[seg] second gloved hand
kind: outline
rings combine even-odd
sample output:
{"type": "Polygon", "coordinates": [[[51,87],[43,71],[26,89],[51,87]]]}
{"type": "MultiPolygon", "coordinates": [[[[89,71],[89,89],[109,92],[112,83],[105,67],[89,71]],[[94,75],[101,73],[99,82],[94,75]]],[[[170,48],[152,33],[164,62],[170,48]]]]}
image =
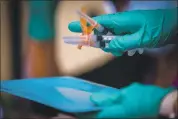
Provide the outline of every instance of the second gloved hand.
{"type": "MultiPolygon", "coordinates": [[[[116,36],[109,44],[109,48],[102,49],[107,52],[111,52],[113,54],[117,56],[119,56],[123,54],[123,52],[133,49],[138,48],[153,48],[165,45],[169,42],[171,36],[175,35],[177,30],[177,8],[172,8],[174,9],[152,10],[139,10],[124,12],[120,13],[103,15],[95,17],[94,18],[98,23],[111,30],[116,36]]],[[[73,32],[81,32],[80,22],[73,22],[69,24],[69,30],[73,32]]]]}
{"type": "Polygon", "coordinates": [[[102,106],[106,106],[106,108],[99,112],[91,116],[94,118],[122,118],[120,119],[129,118],[148,118],[157,117],[159,113],[161,103],[164,97],[169,93],[174,90],[174,88],[170,88],[164,89],[156,86],[150,85],[143,85],[138,83],[134,83],[134,84],[122,89],[117,93],[119,94],[105,94],[104,92],[93,94],[91,97],[91,101],[92,101],[97,105],[102,106]]]}

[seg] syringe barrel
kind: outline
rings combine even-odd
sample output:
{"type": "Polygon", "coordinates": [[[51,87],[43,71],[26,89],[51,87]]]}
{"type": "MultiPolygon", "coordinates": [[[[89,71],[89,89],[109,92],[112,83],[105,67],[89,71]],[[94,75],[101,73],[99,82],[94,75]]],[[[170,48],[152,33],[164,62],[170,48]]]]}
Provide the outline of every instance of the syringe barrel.
{"type": "Polygon", "coordinates": [[[77,37],[73,36],[71,37],[69,36],[65,36],[67,37],[63,37],[65,43],[72,44],[80,44],[81,43],[81,39],[80,38],[82,37],[75,36],[77,37]]]}
{"type": "Polygon", "coordinates": [[[88,46],[99,48],[105,48],[109,43],[115,36],[99,35],[92,35],[88,36],[75,36],[69,37],[71,36],[63,37],[65,43],[76,45],[81,44],[79,45],[88,46]],[[85,42],[88,41],[90,42],[85,42]]]}
{"type": "Polygon", "coordinates": [[[85,46],[98,47],[96,43],[97,43],[96,35],[85,35],[81,36],[69,36],[63,37],[65,43],[75,45],[80,45],[78,44],[85,46]]]}

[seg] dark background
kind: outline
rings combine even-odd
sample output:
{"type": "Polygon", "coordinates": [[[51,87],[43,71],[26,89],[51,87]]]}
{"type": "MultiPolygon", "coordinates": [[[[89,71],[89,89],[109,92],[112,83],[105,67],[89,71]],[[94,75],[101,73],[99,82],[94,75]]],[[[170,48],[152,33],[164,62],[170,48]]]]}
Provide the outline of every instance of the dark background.
{"type": "MultiPolygon", "coordinates": [[[[150,70],[154,73],[155,68],[156,70],[156,65],[157,61],[156,59],[146,55],[141,55],[137,54],[131,57],[130,57],[125,54],[125,55],[119,58],[116,58],[112,61],[105,65],[90,72],[88,72],[78,76],[79,77],[84,79],[87,80],[110,86],[117,88],[120,88],[129,85],[130,83],[137,82],[145,83],[145,75],[149,74],[150,70]]],[[[22,78],[21,75],[22,71],[21,66],[21,39],[20,35],[21,31],[20,27],[21,23],[20,17],[21,13],[20,1],[18,0],[13,0],[9,2],[9,16],[11,20],[12,33],[12,37],[13,59],[13,79],[18,79],[22,78]]],[[[59,111],[49,107],[34,102],[30,102],[30,106],[33,111],[34,112],[48,117],[55,116],[59,111]]],[[[123,10],[121,6],[127,4],[128,1],[122,1],[119,3],[117,3],[117,0],[113,0],[115,4],[119,11],[123,10]]],[[[91,11],[90,16],[97,16],[94,11],[91,11]]],[[[17,101],[16,106],[17,106],[21,103],[17,101]]],[[[19,97],[15,99],[19,100],[19,97]]]]}

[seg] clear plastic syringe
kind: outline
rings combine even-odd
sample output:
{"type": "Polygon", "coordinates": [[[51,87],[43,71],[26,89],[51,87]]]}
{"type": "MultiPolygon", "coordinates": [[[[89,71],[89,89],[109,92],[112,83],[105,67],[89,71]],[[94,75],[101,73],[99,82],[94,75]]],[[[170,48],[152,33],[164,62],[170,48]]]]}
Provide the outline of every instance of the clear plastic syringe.
{"type": "MultiPolygon", "coordinates": [[[[111,40],[113,40],[116,36],[100,35],[84,35],[80,36],[69,36],[63,37],[65,43],[72,44],[72,45],[76,45],[80,44],[80,45],[92,47],[99,48],[107,48],[111,40]]],[[[143,54],[143,49],[141,48],[136,48],[138,49],[134,49],[130,50],[127,52],[128,56],[133,56],[136,52],[136,50],[139,54],[143,54]]]]}
{"type": "Polygon", "coordinates": [[[96,21],[81,11],[77,11],[77,12],[80,16],[81,17],[85,18],[88,23],[92,26],[94,26],[94,27],[100,34],[105,35],[113,35],[113,33],[106,28],[101,25],[98,23],[96,22],[98,21],[96,21]]]}
{"type": "Polygon", "coordinates": [[[83,35],[81,36],[69,36],[63,37],[65,43],[76,45],[80,44],[84,46],[89,46],[99,48],[106,48],[111,40],[116,36],[97,35],[83,35]]]}

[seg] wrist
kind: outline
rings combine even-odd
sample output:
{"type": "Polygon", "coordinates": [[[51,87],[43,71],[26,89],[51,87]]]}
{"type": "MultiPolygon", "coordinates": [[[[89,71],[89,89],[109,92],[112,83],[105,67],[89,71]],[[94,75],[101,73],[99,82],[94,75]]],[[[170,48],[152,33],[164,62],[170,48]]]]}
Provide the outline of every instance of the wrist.
{"type": "Polygon", "coordinates": [[[174,107],[175,109],[175,104],[178,97],[178,91],[176,90],[174,91],[169,93],[163,100],[161,104],[160,110],[160,114],[164,116],[170,117],[175,116],[175,111],[174,107]]]}

